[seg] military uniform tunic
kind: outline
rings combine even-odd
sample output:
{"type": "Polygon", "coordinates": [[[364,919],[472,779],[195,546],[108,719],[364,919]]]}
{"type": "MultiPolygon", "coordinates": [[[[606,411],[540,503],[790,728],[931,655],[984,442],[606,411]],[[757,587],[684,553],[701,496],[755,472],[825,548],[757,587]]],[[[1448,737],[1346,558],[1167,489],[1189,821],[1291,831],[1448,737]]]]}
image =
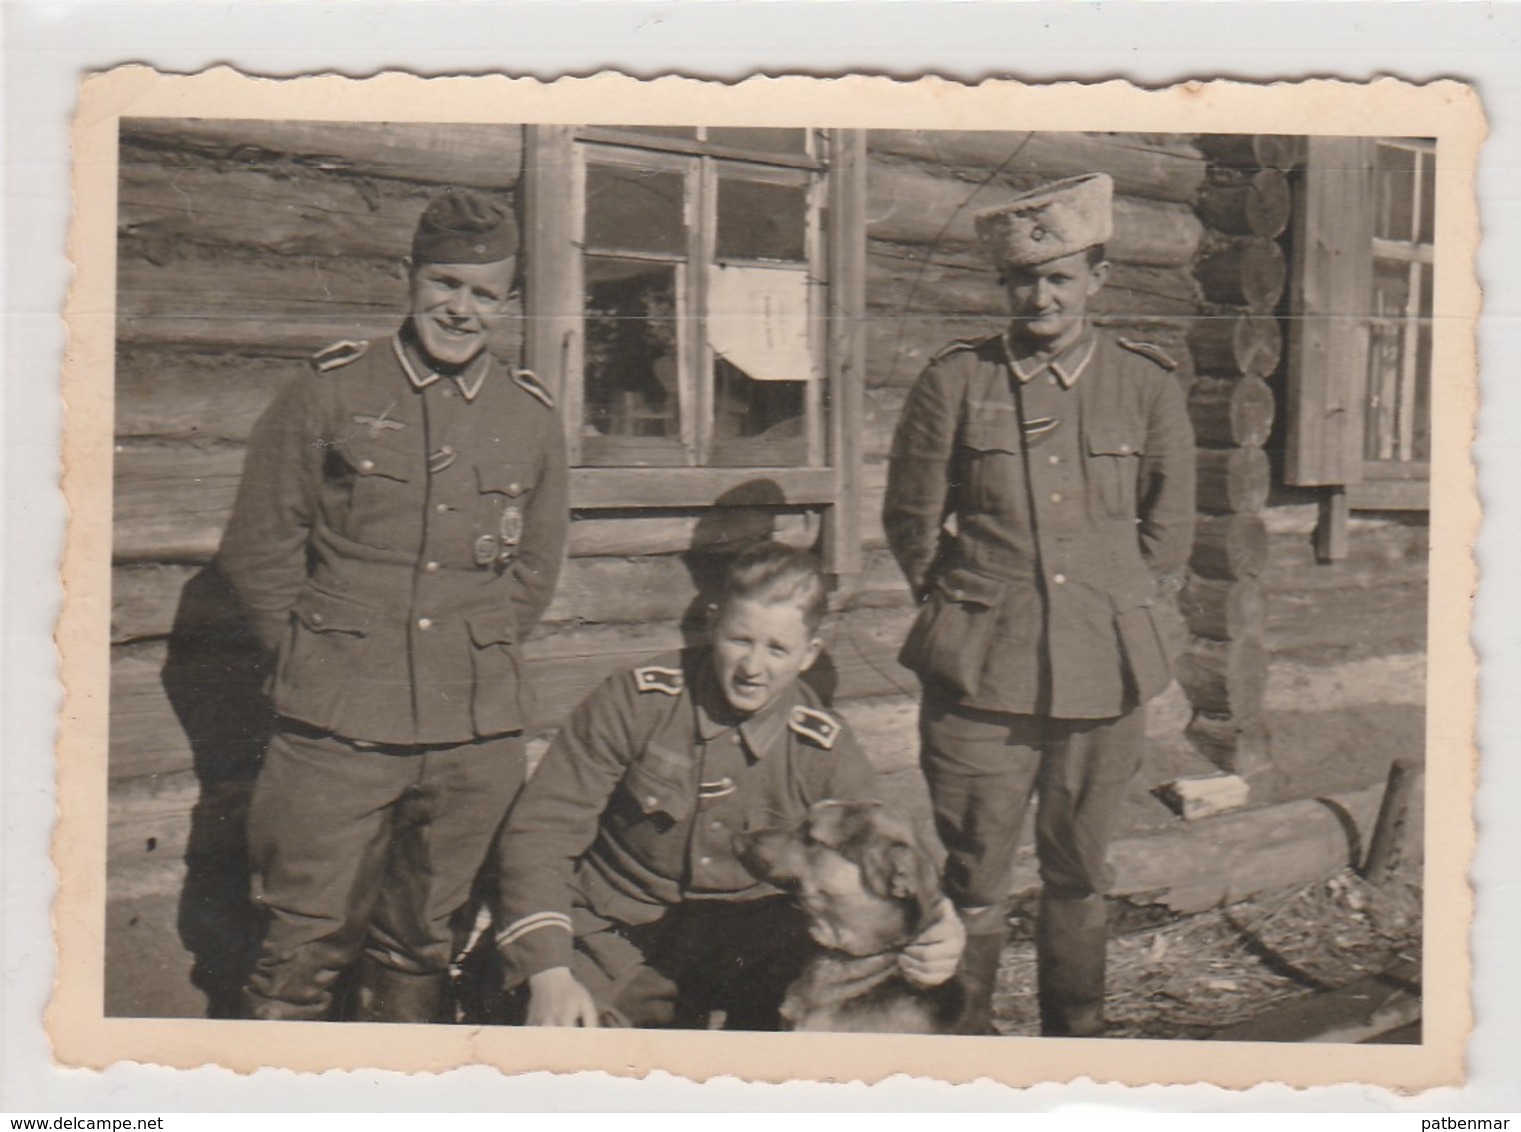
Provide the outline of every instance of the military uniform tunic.
{"type": "Polygon", "coordinates": [[[902,662],[962,704],[983,710],[1079,719],[1112,718],[1156,695],[1169,681],[1168,662],[1152,615],[1153,575],[1177,572],[1189,557],[1194,519],[1194,461],[1192,435],[1180,387],[1155,349],[1092,331],[1022,382],[1003,335],[955,345],[931,362],[908,398],[894,441],[883,519],[890,544],[923,609],[904,647],[902,662]]]}
{"type": "Polygon", "coordinates": [[[812,691],[799,681],[753,717],[735,717],[717,686],[710,650],[696,647],[610,678],[574,711],[514,806],[498,844],[500,892],[498,947],[512,968],[523,975],[572,964],[574,940],[616,925],[619,931],[655,923],[681,905],[736,905],[777,896],[776,890],[752,877],[738,860],[731,839],[741,829],[796,824],[811,804],[825,799],[860,800],[872,796],[874,774],[845,724],[819,707],[812,691]]]}
{"type": "Polygon", "coordinates": [[[217,559],[255,621],[260,637],[279,657],[271,695],[280,715],[347,738],[391,745],[445,745],[522,729],[531,711],[520,647],[553,595],[569,520],[563,434],[547,396],[531,374],[505,372],[485,353],[456,377],[433,373],[401,336],[371,345],[342,344],[318,356],[314,372],[283,390],[255,429],[240,492],[217,559]]]}

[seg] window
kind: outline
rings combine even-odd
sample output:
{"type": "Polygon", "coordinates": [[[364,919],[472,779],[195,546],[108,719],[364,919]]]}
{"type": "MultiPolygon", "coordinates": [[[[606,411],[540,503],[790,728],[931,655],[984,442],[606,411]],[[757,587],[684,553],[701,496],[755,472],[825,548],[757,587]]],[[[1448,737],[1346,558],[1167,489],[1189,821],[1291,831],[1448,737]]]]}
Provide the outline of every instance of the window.
{"type": "Polygon", "coordinates": [[[1425,509],[1428,505],[1431,412],[1436,156],[1434,143],[1425,139],[1311,137],[1300,190],[1294,241],[1296,272],[1291,340],[1286,475],[1289,484],[1331,488],[1341,515],[1348,509],[1425,509]]]}
{"type": "Polygon", "coordinates": [[[529,126],[524,180],[526,349],[529,365],[556,390],[567,425],[574,508],[703,507],[764,471],[789,505],[816,506],[837,520],[829,541],[844,547],[845,512],[854,510],[859,430],[864,272],[864,141],[860,132],[792,128],[529,126]]]}

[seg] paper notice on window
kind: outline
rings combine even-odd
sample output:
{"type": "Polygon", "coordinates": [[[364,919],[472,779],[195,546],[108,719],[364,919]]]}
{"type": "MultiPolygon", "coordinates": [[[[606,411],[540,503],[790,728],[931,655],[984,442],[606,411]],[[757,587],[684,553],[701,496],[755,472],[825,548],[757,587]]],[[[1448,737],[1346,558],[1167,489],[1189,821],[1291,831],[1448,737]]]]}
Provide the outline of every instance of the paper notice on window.
{"type": "Polygon", "coordinates": [[[764,381],[807,381],[815,379],[815,365],[808,341],[809,316],[807,272],[794,270],[716,265],[711,280],[707,315],[708,339],[715,352],[753,379],[764,381]]]}

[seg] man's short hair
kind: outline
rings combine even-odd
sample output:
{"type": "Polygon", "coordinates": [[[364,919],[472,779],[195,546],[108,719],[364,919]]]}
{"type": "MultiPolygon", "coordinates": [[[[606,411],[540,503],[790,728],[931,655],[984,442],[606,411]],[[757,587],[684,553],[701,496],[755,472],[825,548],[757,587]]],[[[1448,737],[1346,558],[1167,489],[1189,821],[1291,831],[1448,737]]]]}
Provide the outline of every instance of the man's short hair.
{"type": "Polygon", "coordinates": [[[819,563],[812,553],[769,540],[749,548],[737,556],[727,569],[717,609],[720,618],[729,602],[738,599],[756,600],[766,604],[795,603],[801,611],[810,634],[818,630],[827,609],[827,586],[819,563]]]}

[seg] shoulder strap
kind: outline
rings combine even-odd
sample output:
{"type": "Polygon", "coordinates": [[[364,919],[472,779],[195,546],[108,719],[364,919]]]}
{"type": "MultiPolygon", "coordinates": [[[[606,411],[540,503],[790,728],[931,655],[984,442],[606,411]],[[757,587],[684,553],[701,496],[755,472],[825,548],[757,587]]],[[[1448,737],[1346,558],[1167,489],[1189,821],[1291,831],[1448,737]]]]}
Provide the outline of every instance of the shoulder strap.
{"type": "Polygon", "coordinates": [[[1116,339],[1118,345],[1127,350],[1146,358],[1169,372],[1177,371],[1178,363],[1162,349],[1154,344],[1135,340],[1121,336],[1116,339]]]}
{"type": "Polygon", "coordinates": [[[351,364],[364,355],[370,344],[367,340],[341,340],[324,347],[311,356],[310,362],[315,372],[324,374],[351,364]]]}
{"type": "Polygon", "coordinates": [[[833,716],[827,712],[804,705],[796,705],[789,714],[788,725],[792,731],[827,751],[832,749],[844,725],[833,716]]]}
{"type": "Polygon", "coordinates": [[[532,371],[525,369],[514,369],[511,374],[515,383],[539,401],[547,408],[553,409],[556,404],[552,393],[532,371]]]}
{"type": "Polygon", "coordinates": [[[633,674],[636,687],[641,694],[658,692],[670,696],[679,696],[685,688],[684,674],[680,668],[671,668],[655,665],[650,665],[634,669],[633,674]]]}

